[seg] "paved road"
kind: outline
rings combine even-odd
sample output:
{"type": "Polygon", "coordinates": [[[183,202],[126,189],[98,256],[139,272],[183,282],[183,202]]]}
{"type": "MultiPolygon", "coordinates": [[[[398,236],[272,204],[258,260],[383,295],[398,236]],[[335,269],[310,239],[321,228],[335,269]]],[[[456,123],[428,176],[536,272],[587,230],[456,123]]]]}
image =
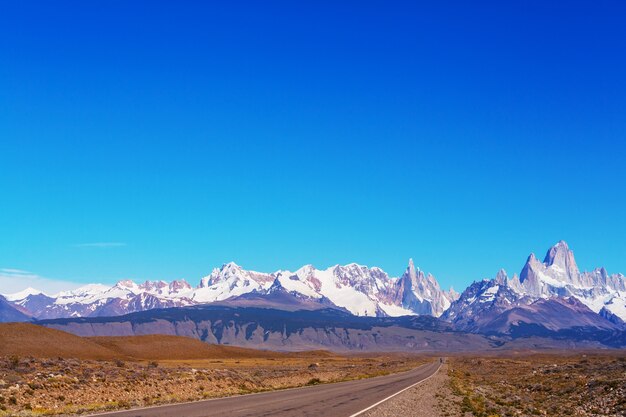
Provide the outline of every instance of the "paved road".
{"type": "Polygon", "coordinates": [[[303,416],[326,417],[349,417],[406,388],[432,375],[439,369],[440,361],[438,360],[407,372],[366,379],[278,391],[238,396],[202,401],[99,414],[97,416],[126,417],[259,417],[263,416],[274,417],[299,417],[303,416]]]}

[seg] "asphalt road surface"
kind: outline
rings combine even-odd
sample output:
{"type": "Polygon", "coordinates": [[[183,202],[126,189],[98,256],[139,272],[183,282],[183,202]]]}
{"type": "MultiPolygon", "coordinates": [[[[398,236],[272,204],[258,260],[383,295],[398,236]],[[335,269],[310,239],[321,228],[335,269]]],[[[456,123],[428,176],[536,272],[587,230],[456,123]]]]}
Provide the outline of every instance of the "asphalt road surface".
{"type": "Polygon", "coordinates": [[[320,417],[352,417],[395,394],[431,376],[439,369],[440,359],[407,372],[366,379],[283,390],[186,403],[98,414],[96,416],[127,417],[258,417],[262,416],[281,417],[299,417],[303,416],[320,417]]]}

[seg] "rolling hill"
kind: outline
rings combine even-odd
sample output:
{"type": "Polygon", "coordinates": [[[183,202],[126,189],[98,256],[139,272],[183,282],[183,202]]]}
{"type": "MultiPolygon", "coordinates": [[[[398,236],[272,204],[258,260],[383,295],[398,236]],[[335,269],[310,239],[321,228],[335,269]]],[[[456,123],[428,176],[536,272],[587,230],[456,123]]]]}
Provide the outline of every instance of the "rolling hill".
{"type": "Polygon", "coordinates": [[[112,360],[116,359],[131,360],[176,360],[238,358],[278,358],[285,357],[282,353],[228,346],[207,344],[195,339],[180,336],[162,335],[153,335],[114,337],[81,337],[66,332],[29,323],[1,323],[0,328],[0,356],[8,356],[50,358],[54,357],[99,360],[112,360]]]}

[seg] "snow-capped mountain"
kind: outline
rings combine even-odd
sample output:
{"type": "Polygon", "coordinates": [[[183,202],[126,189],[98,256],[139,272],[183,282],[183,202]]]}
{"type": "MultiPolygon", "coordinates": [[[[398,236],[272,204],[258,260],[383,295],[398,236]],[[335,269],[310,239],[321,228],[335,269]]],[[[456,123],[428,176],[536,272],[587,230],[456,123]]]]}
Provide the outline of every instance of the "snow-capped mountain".
{"type": "Polygon", "coordinates": [[[454,323],[457,327],[467,331],[478,332],[487,328],[486,323],[502,313],[514,307],[531,301],[528,297],[524,297],[518,290],[519,282],[516,275],[510,280],[505,271],[501,270],[494,279],[487,279],[472,283],[448,309],[442,314],[441,319],[454,323]]]}
{"type": "Polygon", "coordinates": [[[224,265],[220,268],[215,268],[210,275],[201,279],[199,286],[195,289],[188,288],[185,296],[197,303],[204,303],[222,300],[254,291],[260,291],[267,290],[272,284],[275,279],[272,274],[261,273],[253,271],[247,271],[235,263],[231,262],[224,265]]]}
{"type": "Polygon", "coordinates": [[[458,294],[451,289],[449,292],[442,291],[436,279],[430,274],[425,275],[423,271],[416,269],[411,258],[406,271],[400,279],[398,289],[401,296],[401,304],[403,308],[411,312],[439,317],[444,311],[448,309],[452,301],[458,298],[458,294]]]}
{"type": "Polygon", "coordinates": [[[43,292],[39,290],[35,289],[31,287],[29,287],[25,289],[16,293],[10,294],[4,296],[5,300],[13,302],[15,301],[22,300],[29,296],[43,294],[43,292]]]}
{"type": "MultiPolygon", "coordinates": [[[[582,317],[594,317],[596,327],[600,328],[611,327],[605,321],[620,325],[626,320],[626,280],[622,274],[609,275],[604,268],[598,268],[590,272],[579,272],[573,253],[563,240],[548,250],[543,262],[539,261],[534,254],[530,255],[520,274],[519,278],[515,275],[509,279],[505,271],[500,271],[495,279],[479,281],[471,284],[441,317],[455,324],[459,329],[478,332],[493,331],[497,320],[505,320],[498,317],[514,309],[526,320],[541,311],[570,311],[569,315],[581,318],[578,322],[580,326],[593,322],[582,317]]],[[[562,323],[568,322],[564,317],[536,315],[535,320],[538,325],[560,319],[562,323]]]]}
{"type": "Polygon", "coordinates": [[[560,241],[547,252],[543,262],[538,261],[534,254],[530,255],[520,275],[520,282],[525,293],[531,297],[546,298],[557,296],[567,297],[574,296],[593,311],[597,313],[604,309],[626,321],[626,278],[621,274],[609,275],[604,268],[597,268],[590,272],[579,272],[573,253],[569,248],[566,242],[560,241]]]}
{"type": "Polygon", "coordinates": [[[182,289],[192,289],[185,281],[174,281],[169,284],[163,281],[148,281],[139,285],[129,280],[117,282],[113,287],[100,284],[89,284],[70,291],[66,291],[50,296],[32,289],[7,296],[13,303],[23,308],[39,319],[46,319],[64,317],[77,317],[118,315],[155,308],[179,307],[193,304],[190,300],[178,296],[182,289]]]}
{"type": "Polygon", "coordinates": [[[314,299],[326,298],[336,306],[345,308],[353,314],[373,316],[388,315],[385,295],[390,287],[391,281],[385,272],[377,268],[370,268],[355,264],[351,264],[343,266],[335,266],[321,271],[310,265],[306,265],[294,272],[288,271],[280,271],[276,273],[276,280],[278,285],[289,293],[314,299]]]}
{"type": "Polygon", "coordinates": [[[338,265],[323,270],[307,265],[293,272],[283,270],[272,273],[265,273],[246,270],[232,262],[215,269],[194,288],[183,280],[169,283],[162,281],[147,281],[141,285],[129,280],[121,281],[112,286],[92,284],[51,296],[31,288],[6,297],[38,319],[66,317],[109,316],[157,308],[178,307],[222,301],[253,293],[263,297],[278,289],[287,294],[319,303],[325,306],[332,305],[346,310],[355,315],[368,316],[396,316],[422,314],[439,316],[458,295],[453,291],[443,291],[433,276],[416,269],[411,260],[406,271],[400,278],[392,278],[380,268],[371,268],[353,263],[344,266],[338,265]]]}

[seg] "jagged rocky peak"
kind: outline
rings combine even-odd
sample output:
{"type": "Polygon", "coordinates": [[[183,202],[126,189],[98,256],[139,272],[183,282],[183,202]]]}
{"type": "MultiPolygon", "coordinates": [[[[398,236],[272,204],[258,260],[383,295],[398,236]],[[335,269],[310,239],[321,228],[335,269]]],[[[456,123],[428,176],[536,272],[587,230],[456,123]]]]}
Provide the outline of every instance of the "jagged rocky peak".
{"type": "Polygon", "coordinates": [[[172,281],[169,285],[169,290],[172,292],[178,292],[190,290],[193,288],[191,286],[186,280],[182,279],[180,280],[176,280],[172,281]]]}
{"type": "Polygon", "coordinates": [[[449,296],[449,298],[451,302],[456,300],[459,299],[460,295],[460,293],[459,293],[451,286],[448,292],[449,296]]]}
{"type": "Polygon", "coordinates": [[[415,267],[414,262],[412,258],[409,258],[407,269],[407,271],[411,272],[412,270],[413,272],[415,271],[415,267]]]}
{"type": "Polygon", "coordinates": [[[495,280],[497,284],[502,285],[507,285],[508,283],[508,277],[507,273],[505,269],[500,269],[497,274],[495,280]]]}
{"type": "Polygon", "coordinates": [[[401,306],[417,314],[425,314],[439,317],[450,305],[452,294],[442,291],[436,279],[431,274],[425,275],[423,271],[415,267],[413,259],[409,259],[409,263],[405,272],[399,280],[401,301],[401,306]]]}
{"type": "Polygon", "coordinates": [[[572,282],[577,281],[579,274],[579,270],[576,263],[573,252],[570,250],[568,244],[562,240],[549,249],[544,259],[544,264],[548,267],[564,272],[565,276],[572,282]]]}
{"type": "Polygon", "coordinates": [[[138,288],[149,292],[152,291],[158,291],[164,288],[168,287],[168,283],[164,281],[161,280],[157,281],[152,281],[146,280],[144,283],[139,285],[138,288]]]}
{"type": "Polygon", "coordinates": [[[530,295],[543,297],[555,295],[566,296],[571,295],[582,296],[577,294],[580,290],[587,289],[622,291],[626,290],[626,282],[620,274],[609,275],[605,268],[597,268],[590,272],[580,272],[573,253],[565,241],[560,241],[548,250],[543,263],[539,261],[531,254],[520,275],[520,280],[524,288],[530,295]]]}
{"type": "Polygon", "coordinates": [[[423,271],[415,267],[412,257],[411,259],[410,257],[407,268],[405,272],[402,277],[402,278],[407,284],[411,283],[411,286],[415,287],[419,286],[424,287],[425,285],[426,277],[423,271]]]}
{"type": "Polygon", "coordinates": [[[589,286],[588,280],[582,277],[578,269],[573,253],[569,248],[566,242],[560,241],[548,250],[543,262],[540,262],[532,253],[529,257],[520,274],[520,281],[528,295],[543,297],[554,295],[569,296],[568,286],[576,287],[589,286]]]}
{"type": "Polygon", "coordinates": [[[520,274],[520,280],[522,283],[528,279],[534,278],[533,273],[534,270],[543,265],[536,257],[534,253],[531,253],[528,257],[520,274]]]}
{"type": "Polygon", "coordinates": [[[494,282],[498,285],[508,287],[517,292],[522,292],[522,287],[518,275],[514,274],[510,279],[505,269],[500,269],[496,275],[494,282]]]}
{"type": "Polygon", "coordinates": [[[430,273],[426,274],[419,268],[416,268],[412,259],[409,259],[409,263],[405,273],[402,279],[409,280],[414,287],[419,288],[423,296],[429,297],[437,293],[441,293],[442,291],[438,282],[434,276],[430,273]]]}
{"type": "Polygon", "coordinates": [[[421,281],[423,280],[423,272],[418,269],[416,269],[412,258],[410,258],[408,264],[407,268],[401,278],[403,285],[405,296],[419,287],[423,285],[421,281]]]}

